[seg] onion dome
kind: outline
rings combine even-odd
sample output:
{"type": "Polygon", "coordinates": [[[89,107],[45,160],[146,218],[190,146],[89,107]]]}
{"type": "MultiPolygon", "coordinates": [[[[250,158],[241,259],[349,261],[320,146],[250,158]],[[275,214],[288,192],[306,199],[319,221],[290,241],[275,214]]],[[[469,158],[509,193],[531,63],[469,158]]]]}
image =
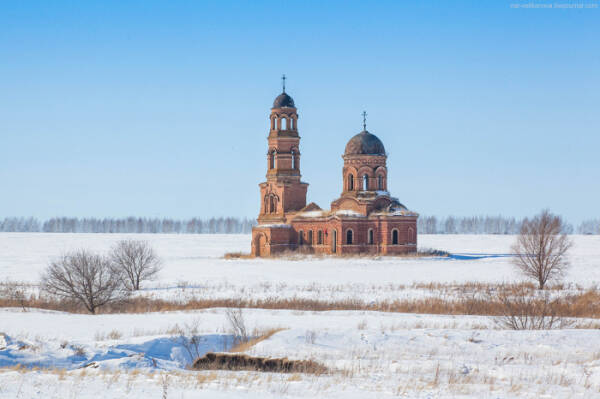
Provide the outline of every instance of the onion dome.
{"type": "Polygon", "coordinates": [[[365,130],[362,131],[362,132],[356,135],[349,140],[346,146],[344,155],[385,155],[385,149],[383,144],[379,138],[365,130]]]}
{"type": "Polygon", "coordinates": [[[286,93],[284,92],[277,96],[273,104],[273,108],[280,108],[289,107],[293,108],[295,107],[294,102],[294,100],[286,93]]]}

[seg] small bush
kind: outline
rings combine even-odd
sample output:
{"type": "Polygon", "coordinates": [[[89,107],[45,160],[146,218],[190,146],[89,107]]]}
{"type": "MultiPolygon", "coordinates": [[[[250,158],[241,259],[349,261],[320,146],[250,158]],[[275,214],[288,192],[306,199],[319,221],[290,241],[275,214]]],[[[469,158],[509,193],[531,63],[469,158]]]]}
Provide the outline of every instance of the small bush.
{"type": "Polygon", "coordinates": [[[418,256],[426,256],[447,257],[451,254],[449,252],[437,249],[429,248],[422,248],[424,249],[419,249],[417,253],[418,256]]]}
{"type": "Polygon", "coordinates": [[[248,253],[238,252],[229,252],[224,255],[225,260],[226,259],[250,259],[254,257],[254,256],[248,253]]]}
{"type": "Polygon", "coordinates": [[[25,313],[27,311],[26,306],[26,285],[23,283],[19,283],[10,281],[0,282],[0,298],[13,305],[20,306],[25,313]]]}
{"type": "Polygon", "coordinates": [[[121,338],[122,337],[122,333],[120,331],[116,330],[112,330],[108,335],[107,337],[112,340],[117,340],[121,338]]]}
{"type": "Polygon", "coordinates": [[[85,357],[86,353],[84,348],[82,346],[78,345],[72,345],[71,348],[74,352],[75,355],[85,357]]]}
{"type": "Polygon", "coordinates": [[[495,294],[494,300],[500,304],[501,314],[493,320],[502,327],[515,330],[538,330],[561,329],[571,326],[574,323],[561,316],[561,303],[560,299],[551,300],[549,292],[544,292],[540,295],[535,295],[535,291],[531,291],[524,287],[520,288],[511,292],[504,291],[500,291],[495,294]]]}
{"type": "Polygon", "coordinates": [[[305,334],[305,342],[308,344],[315,344],[317,335],[315,331],[313,330],[307,330],[305,334]]]}

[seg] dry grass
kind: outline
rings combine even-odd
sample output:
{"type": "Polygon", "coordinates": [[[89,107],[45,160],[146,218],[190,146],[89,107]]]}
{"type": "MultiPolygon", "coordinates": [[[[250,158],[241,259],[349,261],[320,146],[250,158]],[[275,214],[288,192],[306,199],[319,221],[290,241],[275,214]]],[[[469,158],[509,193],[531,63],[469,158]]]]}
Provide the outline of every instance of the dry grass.
{"type": "Polygon", "coordinates": [[[252,254],[240,252],[229,252],[224,254],[224,259],[251,259],[255,257],[252,254]]]}
{"type": "MultiPolygon", "coordinates": [[[[499,378],[482,364],[478,367],[469,368],[467,374],[452,361],[436,360],[426,364],[404,362],[390,374],[385,374],[383,382],[374,382],[373,377],[388,369],[388,364],[353,364],[351,368],[327,371],[323,374],[309,374],[291,371],[285,374],[278,374],[251,369],[238,372],[220,371],[216,369],[194,371],[188,370],[153,371],[123,370],[71,370],[52,368],[30,369],[21,366],[0,367],[0,374],[16,372],[20,374],[21,383],[31,381],[38,384],[40,380],[32,380],[24,373],[46,374],[56,379],[42,377],[45,388],[40,387],[41,395],[56,397],[78,397],[92,379],[100,379],[107,390],[122,390],[125,397],[139,396],[138,387],[143,383],[145,392],[152,389],[156,397],[167,391],[167,398],[201,394],[196,390],[205,389],[235,392],[239,397],[241,391],[268,392],[278,397],[286,396],[323,397],[335,396],[347,390],[353,393],[358,386],[362,392],[383,396],[392,392],[400,396],[427,396],[432,390],[439,394],[445,393],[449,396],[487,397],[507,394],[512,397],[597,397],[600,387],[593,377],[593,366],[585,366],[586,361],[599,359],[600,353],[591,354],[582,360],[583,368],[575,374],[570,363],[567,371],[560,362],[550,366],[546,354],[521,352],[505,354],[510,359],[496,364],[502,367],[507,364],[530,366],[523,371],[507,366],[508,375],[499,378]],[[186,391],[175,395],[175,389],[186,391]],[[290,384],[302,380],[302,385],[290,384]],[[60,396],[60,386],[66,394],[60,396]]],[[[14,376],[10,376],[10,384],[15,382],[14,376]]],[[[25,397],[17,392],[16,398],[25,397]]],[[[6,386],[2,392],[7,395],[6,386]]]]}
{"type": "Polygon", "coordinates": [[[265,332],[261,333],[256,333],[252,334],[257,338],[252,338],[246,341],[239,343],[230,349],[229,352],[237,353],[242,352],[246,352],[255,345],[269,338],[275,334],[279,332],[284,330],[282,327],[277,329],[270,329],[265,332]]]}
{"type": "MultiPolygon", "coordinates": [[[[355,298],[336,300],[322,300],[293,297],[289,298],[270,297],[265,299],[216,299],[194,298],[185,301],[137,297],[103,307],[99,313],[137,313],[199,310],[213,308],[257,308],[275,310],[316,311],[347,310],[374,311],[425,314],[502,316],[505,308],[497,293],[502,293],[506,296],[516,295],[524,290],[535,299],[541,293],[530,283],[514,284],[492,284],[476,283],[454,284],[426,283],[428,284],[415,284],[405,288],[432,290],[436,296],[421,298],[409,298],[368,302],[355,298]]],[[[600,291],[595,288],[584,290],[579,287],[569,287],[566,294],[561,290],[566,287],[556,286],[545,290],[562,294],[561,300],[553,303],[553,314],[564,317],[600,319],[600,291]]],[[[10,298],[0,298],[0,307],[15,307],[36,308],[77,313],[88,313],[79,303],[49,298],[37,295],[31,295],[23,300],[16,301],[10,298]]],[[[393,286],[400,291],[405,286],[393,286]]]]}
{"type": "Polygon", "coordinates": [[[123,334],[119,331],[114,329],[108,333],[96,332],[94,337],[95,341],[116,340],[121,339],[123,334]]]}

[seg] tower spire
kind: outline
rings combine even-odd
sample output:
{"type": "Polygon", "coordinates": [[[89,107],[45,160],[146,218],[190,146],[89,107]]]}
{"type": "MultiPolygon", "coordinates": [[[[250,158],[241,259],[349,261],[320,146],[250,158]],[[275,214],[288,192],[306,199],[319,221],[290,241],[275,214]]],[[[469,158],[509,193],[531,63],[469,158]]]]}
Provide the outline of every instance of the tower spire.
{"type": "Polygon", "coordinates": [[[283,89],[283,93],[285,93],[285,83],[286,77],[284,73],[282,76],[282,83],[283,89]]]}
{"type": "Polygon", "coordinates": [[[363,131],[366,131],[366,118],[367,114],[366,111],[363,111],[362,115],[363,117],[363,131]]]}

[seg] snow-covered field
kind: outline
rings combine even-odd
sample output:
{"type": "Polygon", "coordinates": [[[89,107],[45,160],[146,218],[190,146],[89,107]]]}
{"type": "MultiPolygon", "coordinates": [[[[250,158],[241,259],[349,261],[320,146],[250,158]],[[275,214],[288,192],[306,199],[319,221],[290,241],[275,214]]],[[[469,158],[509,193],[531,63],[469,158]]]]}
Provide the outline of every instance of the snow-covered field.
{"type": "MultiPolygon", "coordinates": [[[[165,391],[168,398],[228,398],[333,397],[338,398],[399,397],[554,398],[562,397],[585,398],[600,397],[600,330],[510,331],[498,329],[490,318],[470,316],[446,316],[350,311],[311,312],[251,309],[243,311],[249,329],[284,329],[249,350],[254,355],[318,360],[333,370],[330,375],[317,376],[244,372],[194,372],[183,369],[190,358],[172,335],[173,327],[198,322],[203,351],[226,349],[232,341],[224,308],[199,311],[134,314],[82,315],[48,311],[0,308],[0,389],[0,398],[162,398],[165,391]],[[26,365],[26,369],[15,369],[18,364],[26,365]]],[[[1,233],[0,238],[0,281],[11,280],[35,284],[49,260],[76,247],[105,252],[120,238],[149,240],[165,263],[159,279],[147,285],[143,295],[176,298],[188,297],[233,298],[305,297],[323,299],[356,298],[365,301],[436,294],[416,283],[513,282],[519,279],[510,263],[511,236],[419,236],[419,247],[451,251],[451,258],[310,259],[286,260],[223,260],[224,252],[248,251],[250,238],[243,235],[117,235],[83,234],[31,234],[1,233]]],[[[600,283],[600,236],[574,236],[575,244],[570,256],[573,266],[566,281],[587,288],[600,283]]]]}
{"type": "MultiPolygon", "coordinates": [[[[0,281],[8,280],[36,283],[49,261],[70,250],[84,248],[100,252],[109,250],[116,241],[124,239],[139,239],[149,241],[164,261],[164,268],[158,280],[145,285],[145,293],[156,297],[265,298],[303,297],[323,299],[356,297],[368,300],[395,298],[402,296],[427,294],[419,290],[406,290],[416,283],[460,283],[468,281],[485,282],[513,282],[519,279],[510,262],[510,247],[514,240],[513,236],[473,235],[419,235],[419,247],[446,250],[454,255],[449,258],[391,258],[367,259],[305,258],[297,260],[265,259],[222,259],[226,252],[249,251],[250,236],[246,235],[160,235],[0,233],[0,281]]],[[[573,267],[566,278],[568,282],[586,287],[600,283],[600,236],[574,236],[575,245],[571,252],[573,267]]]]}

